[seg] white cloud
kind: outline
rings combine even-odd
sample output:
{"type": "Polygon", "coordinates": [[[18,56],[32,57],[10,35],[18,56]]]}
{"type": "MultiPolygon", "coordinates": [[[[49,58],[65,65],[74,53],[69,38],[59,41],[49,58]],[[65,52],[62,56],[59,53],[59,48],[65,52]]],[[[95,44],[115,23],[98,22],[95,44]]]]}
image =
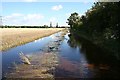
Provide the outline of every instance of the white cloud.
{"type": "Polygon", "coordinates": [[[42,0],[2,0],[2,2],[40,2],[42,0]]]}
{"type": "Polygon", "coordinates": [[[3,17],[3,24],[6,25],[40,25],[40,23],[44,17],[43,15],[39,14],[25,14],[27,15],[18,13],[13,13],[13,14],[6,16],[3,17]]]}
{"type": "Polygon", "coordinates": [[[24,16],[24,20],[38,20],[44,18],[44,16],[40,14],[26,14],[28,15],[24,16]]]}
{"type": "Polygon", "coordinates": [[[24,0],[24,2],[37,2],[37,0],[24,0]]]}
{"type": "Polygon", "coordinates": [[[53,6],[52,9],[53,10],[57,11],[63,8],[63,6],[61,5],[55,5],[57,6],[53,6]]]}
{"type": "Polygon", "coordinates": [[[17,13],[13,13],[12,16],[23,16],[23,14],[17,13]]]}
{"type": "Polygon", "coordinates": [[[4,19],[9,19],[17,17],[19,17],[24,16],[22,14],[18,13],[14,13],[10,15],[4,17],[4,19]]]}

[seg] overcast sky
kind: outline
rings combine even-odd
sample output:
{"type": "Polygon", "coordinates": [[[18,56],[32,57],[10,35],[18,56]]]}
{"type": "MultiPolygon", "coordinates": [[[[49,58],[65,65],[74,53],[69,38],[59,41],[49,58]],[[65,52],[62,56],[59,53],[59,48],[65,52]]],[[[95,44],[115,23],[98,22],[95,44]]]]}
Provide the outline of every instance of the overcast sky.
{"type": "Polygon", "coordinates": [[[60,26],[66,25],[64,26],[68,25],[66,23],[67,19],[70,15],[71,13],[75,12],[79,13],[80,16],[86,12],[86,11],[92,7],[93,3],[94,2],[83,2],[85,1],[81,2],[30,2],[34,0],[25,0],[28,2],[4,2],[2,3],[2,7],[3,25],[26,25],[31,26],[36,25],[34,26],[41,25],[49,25],[51,21],[55,27],[57,21],[60,26]]]}

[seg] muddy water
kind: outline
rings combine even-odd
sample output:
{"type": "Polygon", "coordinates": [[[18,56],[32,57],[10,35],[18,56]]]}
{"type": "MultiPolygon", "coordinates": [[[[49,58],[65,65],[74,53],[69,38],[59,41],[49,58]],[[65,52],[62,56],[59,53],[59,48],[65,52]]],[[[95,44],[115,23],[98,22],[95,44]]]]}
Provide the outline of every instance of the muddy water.
{"type": "MultiPolygon", "coordinates": [[[[13,48],[7,51],[4,51],[2,55],[3,71],[3,76],[5,76],[5,75],[13,72],[14,68],[13,68],[15,63],[17,65],[23,64],[22,63],[19,57],[18,53],[22,51],[25,55],[33,55],[32,59],[31,61],[33,66],[37,66],[38,69],[44,68],[41,64],[40,66],[37,65],[43,63],[44,65],[45,66],[51,67],[49,64],[50,63],[54,66],[54,70],[48,74],[52,74],[50,76],[54,77],[55,78],[64,78],[69,80],[71,78],[77,79],[82,78],[119,78],[118,74],[119,74],[119,66],[117,61],[115,57],[102,50],[96,46],[87,41],[83,39],[75,39],[74,37],[70,36],[71,37],[67,36],[71,33],[67,33],[63,36],[60,34],[63,32],[59,32],[50,36],[28,43],[24,45],[13,48]],[[57,64],[55,67],[53,63],[56,60],[50,60],[52,55],[50,54],[55,54],[57,57],[57,64]],[[45,57],[46,53],[47,55],[47,60],[45,57]],[[45,63],[44,62],[48,61],[49,62],[45,63]],[[54,49],[51,48],[53,47],[54,49]],[[42,55],[43,57],[40,56],[42,55]],[[54,71],[54,75],[53,73],[54,71]],[[37,62],[38,61],[40,62],[37,62]]],[[[41,74],[38,75],[40,76],[36,76],[38,73],[38,71],[36,75],[29,75],[34,77],[33,78],[39,77],[40,78],[44,76],[45,75],[41,74]],[[42,76],[40,75],[44,75],[42,76]]],[[[32,66],[28,67],[27,65],[28,71],[30,68],[33,72],[33,68],[32,66]]],[[[24,70],[23,66],[22,66],[20,70],[24,70]]],[[[24,65],[25,68],[27,66],[25,65],[24,65]]],[[[26,74],[24,73],[26,76],[27,74],[26,72],[26,74]]],[[[40,69],[39,73],[41,71],[40,69]]],[[[13,74],[12,76],[14,76],[13,74]]],[[[19,74],[18,75],[19,77],[19,74]]],[[[29,79],[29,76],[28,77],[29,79]]]]}

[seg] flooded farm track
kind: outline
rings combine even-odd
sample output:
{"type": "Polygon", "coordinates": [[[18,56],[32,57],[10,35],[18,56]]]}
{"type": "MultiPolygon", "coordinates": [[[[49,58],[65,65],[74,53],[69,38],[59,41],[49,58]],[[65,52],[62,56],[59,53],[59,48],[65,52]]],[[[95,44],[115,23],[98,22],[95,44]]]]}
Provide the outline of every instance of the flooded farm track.
{"type": "Polygon", "coordinates": [[[96,46],[93,46],[88,44],[87,46],[89,46],[89,49],[85,48],[85,44],[84,46],[82,42],[77,43],[77,41],[68,36],[71,33],[63,32],[59,32],[57,33],[52,35],[38,40],[36,40],[33,42],[28,43],[24,45],[13,48],[7,51],[4,51],[2,57],[3,55],[3,60],[2,62],[4,67],[3,68],[3,75],[4,79],[7,78],[9,79],[14,78],[23,78],[21,79],[28,78],[32,78],[52,80],[55,79],[66,80],[75,79],[73,80],[84,78],[84,79],[89,78],[111,78],[109,77],[115,78],[119,78],[118,73],[118,72],[113,70],[105,60],[100,60],[102,59],[95,55],[98,54],[102,53],[102,51],[98,51],[98,49],[96,49],[96,46]],[[29,60],[31,63],[30,65],[22,63],[22,62],[18,53],[22,51],[29,59],[29,60]],[[90,57],[88,53],[87,54],[87,49],[88,51],[91,47],[91,52],[88,52],[92,55],[90,57]],[[94,58],[97,57],[97,58],[95,61],[94,58]]]}

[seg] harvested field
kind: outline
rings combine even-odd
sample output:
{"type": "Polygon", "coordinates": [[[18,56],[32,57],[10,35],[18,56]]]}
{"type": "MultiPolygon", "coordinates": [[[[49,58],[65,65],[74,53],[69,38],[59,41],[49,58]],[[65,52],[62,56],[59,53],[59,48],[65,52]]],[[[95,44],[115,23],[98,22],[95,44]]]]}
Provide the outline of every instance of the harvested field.
{"type": "Polygon", "coordinates": [[[2,35],[1,36],[2,42],[0,42],[0,45],[1,45],[0,48],[1,51],[6,50],[13,47],[24,44],[28,42],[30,42],[37,39],[47,36],[48,36],[59,31],[63,30],[65,28],[36,28],[38,29],[34,28],[1,28],[0,31],[2,35]]]}

